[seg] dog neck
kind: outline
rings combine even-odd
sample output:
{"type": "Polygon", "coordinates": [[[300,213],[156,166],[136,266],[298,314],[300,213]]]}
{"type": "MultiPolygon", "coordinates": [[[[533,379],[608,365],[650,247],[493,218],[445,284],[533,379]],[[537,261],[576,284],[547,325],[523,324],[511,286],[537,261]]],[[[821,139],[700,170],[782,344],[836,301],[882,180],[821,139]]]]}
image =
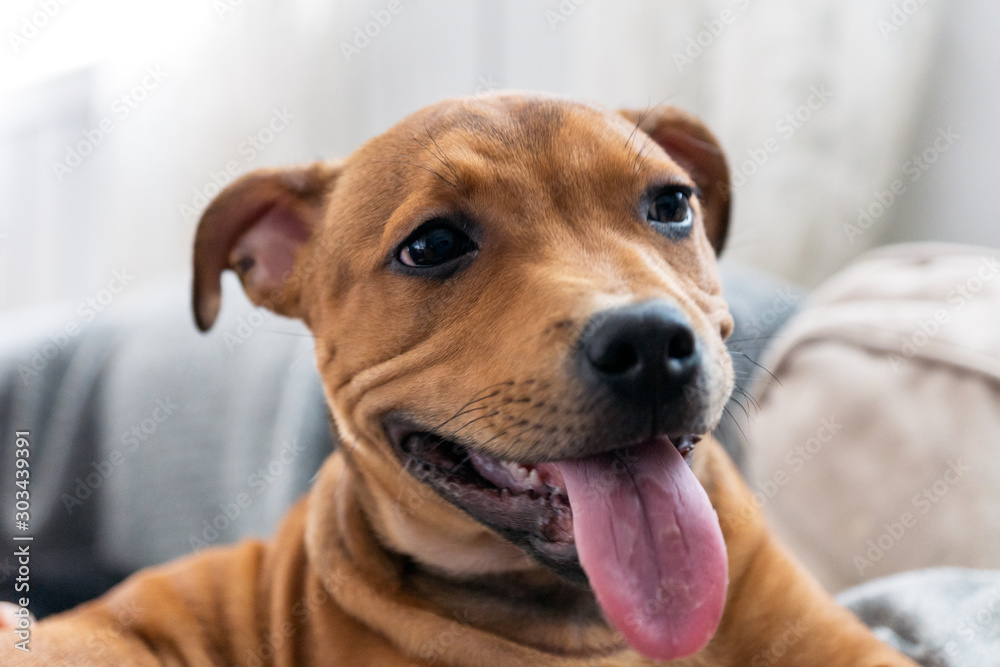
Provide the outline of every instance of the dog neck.
{"type": "Polygon", "coordinates": [[[431,657],[449,665],[453,661],[474,663],[486,645],[511,658],[510,664],[570,664],[600,656],[635,655],[604,621],[591,590],[564,582],[541,565],[530,571],[457,579],[388,549],[378,537],[365,507],[363,483],[345,454],[339,451],[324,464],[311,493],[306,532],[306,546],[311,566],[332,598],[348,613],[382,634],[408,654],[423,659],[431,657]],[[408,618],[406,628],[399,625],[398,618],[408,618]]]}

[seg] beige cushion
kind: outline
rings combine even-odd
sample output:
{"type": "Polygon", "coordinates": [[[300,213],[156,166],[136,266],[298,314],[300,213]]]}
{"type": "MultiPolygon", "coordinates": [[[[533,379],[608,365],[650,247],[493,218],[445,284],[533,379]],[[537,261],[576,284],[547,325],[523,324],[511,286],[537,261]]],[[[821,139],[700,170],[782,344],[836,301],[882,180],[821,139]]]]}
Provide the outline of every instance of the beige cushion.
{"type": "Polygon", "coordinates": [[[776,377],[763,377],[755,392],[761,409],[748,423],[751,446],[749,480],[776,531],[828,588],[835,591],[883,575],[940,564],[1000,569],[1000,279],[999,250],[939,244],[912,244],[884,249],[867,255],[820,287],[778,336],[763,363],[776,377]]]}

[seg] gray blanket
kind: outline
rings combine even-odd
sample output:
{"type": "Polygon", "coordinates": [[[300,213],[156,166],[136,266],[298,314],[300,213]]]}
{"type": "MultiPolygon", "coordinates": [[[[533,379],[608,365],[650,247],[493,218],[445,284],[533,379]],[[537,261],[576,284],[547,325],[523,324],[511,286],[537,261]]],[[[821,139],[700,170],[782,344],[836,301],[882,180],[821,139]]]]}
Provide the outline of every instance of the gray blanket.
{"type": "Polygon", "coordinates": [[[879,638],[898,649],[926,667],[1000,667],[1000,572],[950,568],[937,568],[909,572],[869,582],[844,592],[837,599],[871,627],[879,638]]]}

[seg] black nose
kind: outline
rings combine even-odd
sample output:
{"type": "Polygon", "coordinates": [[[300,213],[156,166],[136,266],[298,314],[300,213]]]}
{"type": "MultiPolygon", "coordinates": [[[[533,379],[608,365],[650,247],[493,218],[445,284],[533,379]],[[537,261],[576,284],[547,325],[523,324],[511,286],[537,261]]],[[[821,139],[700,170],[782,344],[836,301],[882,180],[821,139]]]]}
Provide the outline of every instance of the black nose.
{"type": "Polygon", "coordinates": [[[696,373],[700,360],[699,346],[685,316],[666,300],[652,300],[597,313],[586,330],[579,346],[585,366],[598,381],[627,399],[636,401],[663,400],[677,395],[696,373]]]}

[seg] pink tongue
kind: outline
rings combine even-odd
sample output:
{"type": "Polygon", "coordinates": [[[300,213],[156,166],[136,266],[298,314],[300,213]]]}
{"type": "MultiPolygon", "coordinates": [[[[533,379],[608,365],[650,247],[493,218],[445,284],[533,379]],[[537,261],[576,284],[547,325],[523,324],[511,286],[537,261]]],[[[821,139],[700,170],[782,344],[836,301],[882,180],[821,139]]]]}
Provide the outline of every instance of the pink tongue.
{"type": "Polygon", "coordinates": [[[673,660],[694,654],[706,645],[714,633],[722,616],[728,580],[727,555],[718,520],[705,491],[670,441],[658,439],[638,448],[555,464],[562,474],[573,514],[574,536],[579,559],[606,617],[636,650],[656,660],[673,660]]]}

